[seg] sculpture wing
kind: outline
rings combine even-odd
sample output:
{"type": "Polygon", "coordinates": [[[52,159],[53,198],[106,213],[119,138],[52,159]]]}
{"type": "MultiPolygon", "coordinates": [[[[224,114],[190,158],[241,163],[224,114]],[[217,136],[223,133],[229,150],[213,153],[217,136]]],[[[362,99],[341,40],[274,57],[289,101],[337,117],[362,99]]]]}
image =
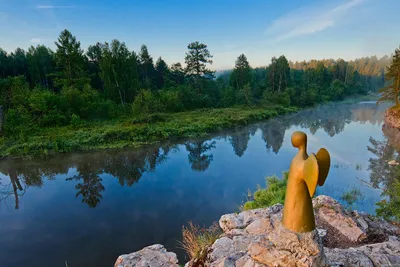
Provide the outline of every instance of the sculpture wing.
{"type": "Polygon", "coordinates": [[[318,185],[321,186],[323,185],[327,177],[330,167],[330,155],[328,151],[326,149],[322,148],[317,152],[316,156],[319,168],[319,174],[318,181],[318,185]]]}
{"type": "Polygon", "coordinates": [[[310,197],[314,197],[313,196],[315,192],[316,188],[319,178],[319,168],[317,159],[314,153],[312,153],[307,159],[304,163],[303,176],[309,191],[310,197]]]}

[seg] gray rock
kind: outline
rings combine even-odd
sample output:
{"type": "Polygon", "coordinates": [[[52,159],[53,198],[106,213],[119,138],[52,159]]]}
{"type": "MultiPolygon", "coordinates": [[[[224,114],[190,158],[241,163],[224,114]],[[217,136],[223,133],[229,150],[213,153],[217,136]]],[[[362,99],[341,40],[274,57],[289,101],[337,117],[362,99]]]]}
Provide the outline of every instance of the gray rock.
{"type": "Polygon", "coordinates": [[[133,266],[140,267],[179,267],[177,258],[176,254],[171,252],[167,252],[163,245],[156,244],[156,245],[149,246],[139,251],[129,254],[119,256],[115,263],[114,267],[135,267],[133,266]]]}

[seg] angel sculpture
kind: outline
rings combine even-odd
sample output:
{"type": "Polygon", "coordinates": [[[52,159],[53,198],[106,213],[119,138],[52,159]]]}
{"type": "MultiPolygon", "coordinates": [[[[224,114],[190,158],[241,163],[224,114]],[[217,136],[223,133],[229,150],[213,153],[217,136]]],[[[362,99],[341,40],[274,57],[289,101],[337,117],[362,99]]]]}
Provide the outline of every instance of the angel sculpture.
{"type": "Polygon", "coordinates": [[[299,149],[297,154],[292,161],[290,167],[286,192],[282,222],[286,228],[299,233],[309,232],[315,229],[315,221],[313,207],[311,199],[315,192],[317,184],[321,187],[324,183],[328,174],[330,166],[330,156],[327,150],[322,148],[318,151],[316,155],[313,152],[309,157],[306,150],[307,146],[307,135],[303,132],[297,131],[292,134],[291,142],[293,146],[299,149]]]}

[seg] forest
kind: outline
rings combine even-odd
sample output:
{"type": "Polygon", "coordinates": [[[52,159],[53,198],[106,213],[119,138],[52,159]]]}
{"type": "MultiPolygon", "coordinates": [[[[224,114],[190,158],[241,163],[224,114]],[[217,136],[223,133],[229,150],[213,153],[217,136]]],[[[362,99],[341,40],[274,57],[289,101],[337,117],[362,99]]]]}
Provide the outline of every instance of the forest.
{"type": "Polygon", "coordinates": [[[63,30],[55,43],[55,52],[43,45],[32,46],[26,51],[20,48],[10,53],[0,49],[0,103],[2,110],[0,156],[41,154],[122,146],[145,143],[172,137],[191,136],[255,120],[264,119],[322,102],[337,101],[353,95],[361,95],[376,91],[385,84],[385,69],[390,63],[390,58],[386,56],[379,59],[375,56],[349,61],[331,59],[291,62],[283,55],[272,58],[269,66],[252,68],[245,55],[239,55],[232,70],[216,72],[211,70],[213,56],[206,45],[197,41],[188,44],[184,64],[177,62],[169,65],[161,57],[154,61],[145,44],[137,53],[128,49],[125,43],[117,40],[93,44],[84,51],[76,37],[67,30],[63,30]]]}

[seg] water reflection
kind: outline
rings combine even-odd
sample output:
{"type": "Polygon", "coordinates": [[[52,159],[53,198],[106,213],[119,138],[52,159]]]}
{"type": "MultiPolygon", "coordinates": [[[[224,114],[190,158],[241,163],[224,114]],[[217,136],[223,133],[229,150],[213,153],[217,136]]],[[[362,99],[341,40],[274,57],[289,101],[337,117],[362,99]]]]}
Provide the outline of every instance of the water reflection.
{"type": "MultiPolygon", "coordinates": [[[[68,175],[70,170],[75,169],[74,174],[65,179],[75,185],[76,196],[90,207],[95,207],[100,203],[105,187],[102,183],[101,174],[108,174],[117,179],[120,185],[130,187],[139,181],[144,173],[154,171],[158,165],[167,160],[170,152],[179,150],[179,145],[166,143],[161,146],[152,146],[138,150],[118,151],[105,151],[93,153],[85,153],[69,155],[63,155],[46,161],[38,160],[27,161],[15,160],[4,161],[0,163],[0,172],[6,176],[2,178],[0,203],[5,203],[9,198],[13,198],[15,209],[19,208],[20,198],[29,187],[41,187],[44,179],[50,180],[61,174],[68,175]]],[[[382,122],[385,107],[377,108],[374,103],[365,103],[363,104],[334,104],[324,105],[287,116],[272,119],[266,123],[254,124],[246,127],[236,128],[225,133],[225,137],[229,140],[234,152],[238,157],[242,157],[246,152],[250,139],[259,129],[267,150],[278,154],[284,141],[286,130],[294,126],[308,129],[313,136],[320,128],[332,137],[342,132],[347,124],[352,122],[369,123],[374,125],[382,122]]],[[[371,158],[369,162],[371,174],[371,183],[376,186],[383,181],[391,181],[393,174],[386,161],[400,158],[394,147],[400,148],[400,134],[390,129],[383,127],[383,131],[389,138],[385,141],[378,141],[371,137],[368,150],[377,156],[375,158],[371,158]]],[[[187,158],[192,170],[198,172],[203,172],[207,170],[214,158],[212,150],[216,148],[216,141],[203,138],[186,141],[184,146],[188,154],[187,158]]],[[[215,134],[216,140],[224,134],[215,134]]]]}
{"type": "Polygon", "coordinates": [[[189,152],[188,159],[189,163],[191,166],[192,170],[200,172],[207,170],[209,166],[213,159],[213,155],[211,154],[206,154],[210,149],[217,147],[215,146],[216,142],[215,141],[211,141],[209,142],[203,139],[197,139],[199,140],[190,141],[185,143],[186,150],[189,152]]]}
{"type": "Polygon", "coordinates": [[[194,139],[148,146],[142,148],[58,155],[45,160],[14,160],[0,161],[0,219],[2,223],[0,245],[0,266],[23,266],[27,258],[37,260],[29,266],[63,265],[67,258],[69,266],[111,266],[118,254],[130,252],[155,243],[162,243],[184,261],[184,254],[176,245],[181,236],[181,227],[190,220],[201,225],[209,225],[223,214],[236,211],[247,191],[256,189],[257,184],[265,185],[264,178],[287,169],[296,151],[290,143],[290,134],[297,129],[308,133],[310,151],[325,145],[331,153],[333,164],[339,167],[331,169],[330,177],[320,193],[340,199],[344,191],[358,187],[366,197],[356,207],[368,212],[373,212],[382,192],[362,183],[357,177],[377,186],[390,185],[397,176],[395,171],[385,161],[399,159],[398,133],[381,127],[385,106],[376,107],[375,103],[343,104],[321,106],[264,122],[226,130],[205,138],[194,139]],[[20,257],[20,247],[26,248],[25,258],[20,257]]]}
{"type": "Polygon", "coordinates": [[[386,188],[390,187],[396,179],[400,179],[399,174],[400,166],[392,166],[387,163],[393,160],[400,163],[400,133],[398,129],[393,128],[383,125],[382,128],[384,135],[384,140],[380,141],[370,136],[370,144],[367,149],[375,156],[369,160],[370,180],[371,184],[375,187],[386,188]]]}

